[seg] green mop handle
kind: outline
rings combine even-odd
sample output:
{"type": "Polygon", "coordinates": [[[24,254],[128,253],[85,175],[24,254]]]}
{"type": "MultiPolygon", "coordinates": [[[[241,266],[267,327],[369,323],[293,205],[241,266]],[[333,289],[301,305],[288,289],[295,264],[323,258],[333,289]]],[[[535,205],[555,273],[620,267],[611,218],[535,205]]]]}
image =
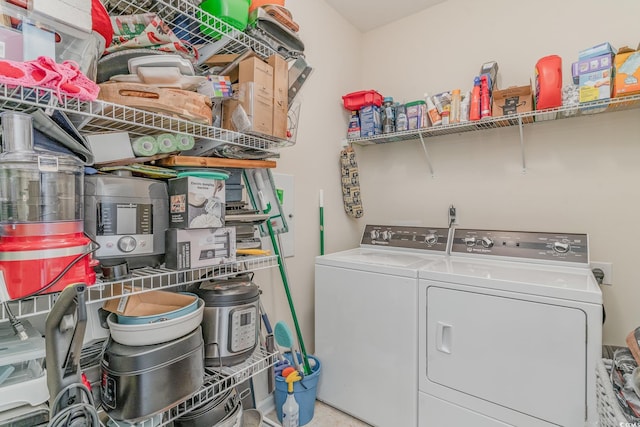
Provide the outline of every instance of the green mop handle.
{"type": "Polygon", "coordinates": [[[320,255],[324,255],[324,208],[323,195],[323,191],[321,188],[320,192],[319,201],[319,210],[320,232],[320,255]]]}
{"type": "MultiPolygon", "coordinates": [[[[285,291],[291,312],[298,340],[303,358],[305,374],[306,376],[312,373],[302,336],[294,306],[288,283],[287,276],[281,257],[281,256],[272,225],[270,219],[266,221],[274,251],[278,259],[278,264],[285,291]]],[[[291,356],[296,357],[293,351],[291,356]]]]}

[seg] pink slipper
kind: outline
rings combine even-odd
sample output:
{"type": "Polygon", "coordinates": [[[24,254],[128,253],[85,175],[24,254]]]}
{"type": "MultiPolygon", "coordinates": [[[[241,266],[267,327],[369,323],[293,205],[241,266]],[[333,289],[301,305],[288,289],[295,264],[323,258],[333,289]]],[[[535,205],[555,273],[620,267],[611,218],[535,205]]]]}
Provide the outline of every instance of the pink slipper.
{"type": "Polygon", "coordinates": [[[55,88],[58,83],[62,78],[57,71],[42,67],[38,64],[31,61],[23,62],[8,60],[0,60],[0,83],[15,86],[55,88]]]}
{"type": "Polygon", "coordinates": [[[52,71],[57,72],[61,77],[56,85],[56,89],[60,92],[64,93],[69,96],[77,98],[83,101],[92,101],[96,100],[100,89],[98,85],[87,77],[79,70],[79,66],[73,61],[65,61],[61,64],[56,63],[52,58],[42,56],[37,58],[36,62],[43,68],[52,71]]]}

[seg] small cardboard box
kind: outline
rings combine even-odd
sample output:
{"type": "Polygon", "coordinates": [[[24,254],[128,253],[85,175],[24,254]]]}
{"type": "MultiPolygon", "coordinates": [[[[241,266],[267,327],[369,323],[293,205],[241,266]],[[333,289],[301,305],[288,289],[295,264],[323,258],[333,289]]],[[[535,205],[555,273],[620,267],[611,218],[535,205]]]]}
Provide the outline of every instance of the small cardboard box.
{"type": "Polygon", "coordinates": [[[606,54],[589,58],[578,61],[579,87],[579,102],[587,102],[611,98],[611,88],[613,65],[613,53],[606,54]]]}
{"type": "Polygon", "coordinates": [[[131,287],[125,287],[122,292],[123,296],[120,298],[107,300],[103,305],[103,309],[107,311],[126,316],[148,316],[161,314],[180,309],[192,303],[195,297],[193,296],[164,291],[151,291],[143,293],[131,295],[125,295],[131,292],[131,287]]]}
{"type": "Polygon", "coordinates": [[[234,99],[224,100],[223,107],[222,127],[228,129],[239,132],[253,132],[271,136],[273,132],[273,116],[274,112],[273,103],[273,96],[272,92],[265,91],[253,82],[243,83],[245,84],[234,85],[234,99]]]}
{"type": "Polygon", "coordinates": [[[166,246],[165,263],[167,268],[178,270],[206,267],[236,261],[236,227],[224,227],[222,228],[187,230],[183,229],[167,229],[165,235],[166,246]]]}
{"type": "Polygon", "coordinates": [[[578,57],[579,61],[591,58],[599,57],[603,55],[608,55],[606,54],[614,55],[616,52],[615,48],[608,42],[604,42],[600,44],[580,51],[579,52],[578,57]]]}
{"type": "Polygon", "coordinates": [[[169,179],[168,186],[170,205],[170,227],[177,228],[207,228],[224,226],[225,204],[225,181],[221,180],[191,176],[169,179]]]}
{"type": "Polygon", "coordinates": [[[273,70],[273,124],[272,135],[281,139],[287,139],[288,115],[288,65],[285,59],[277,55],[273,55],[268,58],[268,64],[272,66],[273,70]]]}
{"type": "Polygon", "coordinates": [[[614,58],[614,65],[613,97],[625,96],[640,93],[640,44],[635,50],[626,46],[620,48],[614,58]]]}
{"type": "MultiPolygon", "coordinates": [[[[506,89],[493,91],[493,95],[492,114],[494,117],[528,112],[533,110],[533,98],[531,85],[525,85],[527,86],[511,87],[506,89]]],[[[524,123],[529,123],[533,121],[533,117],[526,117],[522,119],[524,123]]]]}
{"type": "Polygon", "coordinates": [[[256,90],[260,92],[268,93],[269,98],[273,96],[274,71],[272,66],[268,64],[256,57],[252,57],[241,61],[239,67],[239,83],[241,84],[249,82],[253,82],[256,86],[256,90]]]}
{"type": "Polygon", "coordinates": [[[362,107],[359,111],[360,121],[360,131],[361,137],[368,137],[377,135],[382,133],[382,129],[380,113],[380,108],[374,105],[371,105],[362,107]]]}

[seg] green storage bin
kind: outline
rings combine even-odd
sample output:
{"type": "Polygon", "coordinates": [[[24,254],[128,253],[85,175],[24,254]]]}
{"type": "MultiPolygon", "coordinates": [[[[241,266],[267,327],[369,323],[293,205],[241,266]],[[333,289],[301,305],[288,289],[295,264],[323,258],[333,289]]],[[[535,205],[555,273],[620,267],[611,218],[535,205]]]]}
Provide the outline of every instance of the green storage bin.
{"type": "MultiPolygon", "coordinates": [[[[250,0],[205,0],[198,7],[212,15],[229,25],[241,31],[246,28],[248,21],[248,12],[250,4],[250,0]]],[[[201,22],[200,29],[203,34],[216,38],[222,37],[225,33],[220,23],[206,15],[198,13],[198,17],[201,22]]]]}

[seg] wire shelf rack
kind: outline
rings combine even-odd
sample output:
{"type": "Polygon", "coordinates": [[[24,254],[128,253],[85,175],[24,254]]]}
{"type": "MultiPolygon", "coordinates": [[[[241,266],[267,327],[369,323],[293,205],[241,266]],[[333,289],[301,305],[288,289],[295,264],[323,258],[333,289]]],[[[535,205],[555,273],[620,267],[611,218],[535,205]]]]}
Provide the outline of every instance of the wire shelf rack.
{"type": "MultiPolygon", "coordinates": [[[[264,43],[246,34],[198,7],[200,1],[190,0],[102,0],[102,1],[110,15],[126,15],[148,13],[155,13],[166,24],[171,28],[178,37],[200,51],[200,58],[203,59],[216,53],[233,54],[240,54],[250,49],[264,59],[276,52],[264,43]]],[[[206,68],[204,64],[200,65],[206,68]]]]}
{"type": "MultiPolygon", "coordinates": [[[[231,276],[241,272],[254,271],[276,267],[278,263],[278,256],[259,256],[242,258],[236,262],[201,268],[179,271],[163,268],[144,268],[132,270],[132,274],[130,278],[112,282],[103,282],[98,279],[97,283],[87,288],[87,303],[100,302],[119,297],[125,293],[135,294],[195,283],[201,281],[205,278],[221,278],[231,276]]],[[[48,313],[54,305],[59,293],[53,293],[7,302],[9,308],[16,317],[23,318],[48,313]]],[[[9,320],[9,316],[4,305],[0,305],[0,322],[9,320]]]]}
{"type": "Polygon", "coordinates": [[[534,111],[504,116],[491,117],[472,122],[464,122],[456,124],[445,125],[373,136],[350,139],[346,142],[361,145],[371,145],[412,140],[491,129],[518,126],[530,123],[564,119],[602,113],[636,109],[640,108],[640,94],[626,97],[596,101],[541,111],[534,111]]]}
{"type": "Polygon", "coordinates": [[[203,138],[227,144],[259,150],[267,153],[274,157],[278,156],[277,149],[292,145],[293,142],[266,136],[258,136],[240,133],[169,116],[103,101],[83,102],[63,94],[57,95],[53,90],[42,88],[29,88],[21,86],[11,86],[0,84],[0,110],[19,111],[29,113],[37,109],[51,109],[63,111],[69,114],[77,128],[84,133],[115,132],[113,131],[128,132],[133,136],[156,135],[168,132],[188,134],[198,138],[203,138]]]}

